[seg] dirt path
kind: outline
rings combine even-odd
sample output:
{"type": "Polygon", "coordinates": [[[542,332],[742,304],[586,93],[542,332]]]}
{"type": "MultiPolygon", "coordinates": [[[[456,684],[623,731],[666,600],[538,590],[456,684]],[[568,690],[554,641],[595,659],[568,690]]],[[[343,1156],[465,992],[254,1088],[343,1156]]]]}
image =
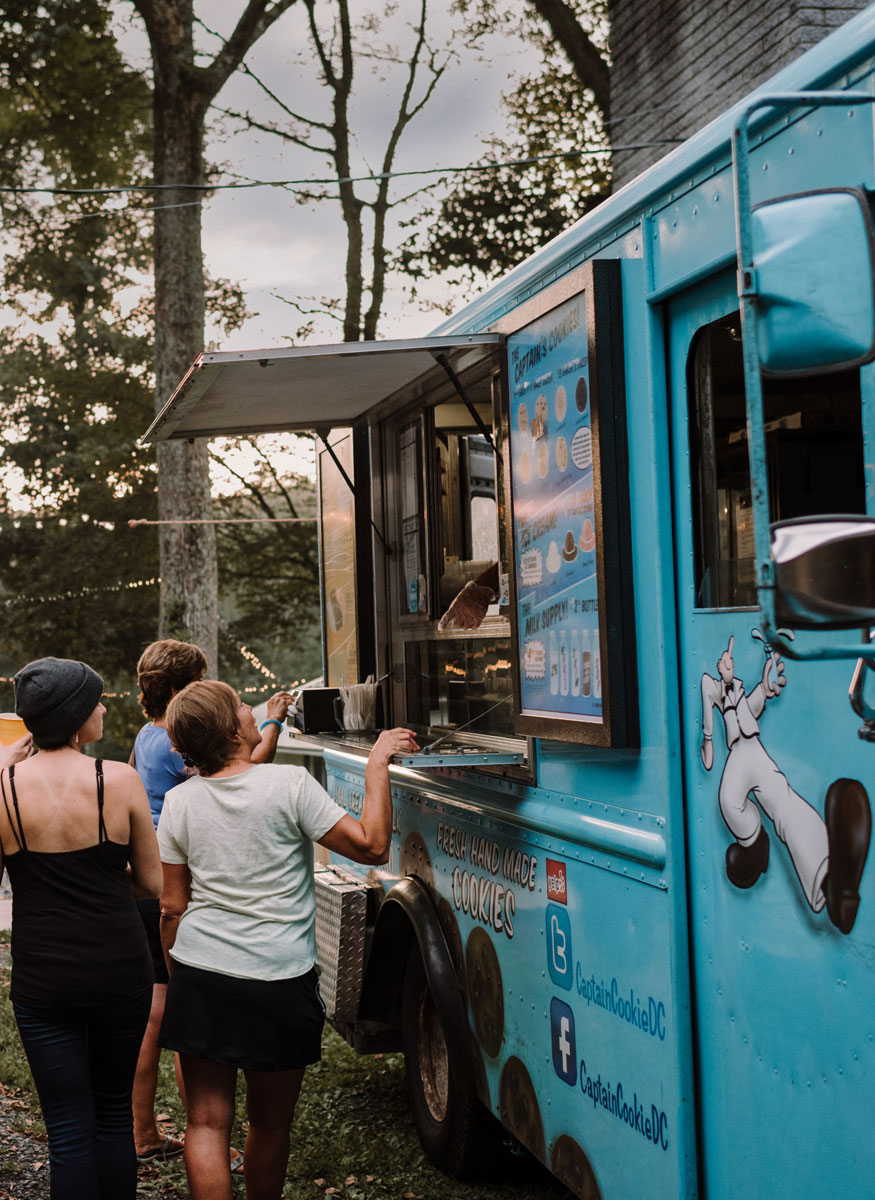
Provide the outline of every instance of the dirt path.
{"type": "Polygon", "coordinates": [[[47,1145],[44,1140],[36,1140],[23,1131],[31,1119],[26,1105],[2,1089],[0,1093],[0,1200],[49,1200],[49,1178],[47,1145]]]}

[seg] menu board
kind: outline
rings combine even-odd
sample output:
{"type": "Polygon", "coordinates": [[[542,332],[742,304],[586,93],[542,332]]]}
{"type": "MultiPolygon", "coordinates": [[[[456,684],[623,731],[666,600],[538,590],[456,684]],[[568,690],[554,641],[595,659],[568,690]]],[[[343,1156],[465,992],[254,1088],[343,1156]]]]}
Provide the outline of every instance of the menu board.
{"type": "Polygon", "coordinates": [[[592,390],[588,344],[587,293],[581,292],[509,337],[510,440],[521,714],[532,717],[558,717],[597,724],[604,723],[597,548],[601,538],[594,489],[592,390]]]}
{"type": "MultiPolygon", "coordinates": [[[[356,599],[355,514],[353,493],[329,454],[324,450],[319,453],[319,471],[321,534],[321,554],[323,581],[323,632],[325,647],[326,685],[341,686],[359,682],[356,599]]],[[[353,478],[352,436],[348,429],[330,434],[332,449],[349,477],[353,478]]]]}

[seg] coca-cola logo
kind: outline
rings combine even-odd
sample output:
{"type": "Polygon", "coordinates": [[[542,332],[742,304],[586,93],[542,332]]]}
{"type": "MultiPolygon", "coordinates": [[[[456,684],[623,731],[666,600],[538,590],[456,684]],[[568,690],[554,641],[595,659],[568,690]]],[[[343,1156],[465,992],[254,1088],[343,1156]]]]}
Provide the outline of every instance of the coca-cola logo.
{"type": "Polygon", "coordinates": [[[567,904],[566,864],[546,858],[546,865],[547,895],[550,901],[567,904]]]}

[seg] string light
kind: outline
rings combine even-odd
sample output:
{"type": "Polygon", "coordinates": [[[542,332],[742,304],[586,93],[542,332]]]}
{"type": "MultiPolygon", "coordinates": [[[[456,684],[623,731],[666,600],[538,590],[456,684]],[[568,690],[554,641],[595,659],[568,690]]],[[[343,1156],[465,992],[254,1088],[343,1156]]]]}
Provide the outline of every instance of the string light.
{"type": "Polygon", "coordinates": [[[318,519],[314,517],[264,517],[250,518],[156,519],[129,519],[127,523],[130,527],[150,525],[205,525],[255,523],[315,523],[318,519]]]}
{"type": "MultiPolygon", "coordinates": [[[[39,597],[21,595],[4,598],[3,603],[6,607],[16,603],[28,603],[32,604],[54,602],[83,597],[101,592],[116,592],[156,585],[161,582],[160,576],[148,579],[133,581],[100,587],[85,588],[78,592],[67,592],[56,595],[39,597]]],[[[258,672],[272,682],[258,687],[252,686],[240,690],[241,694],[260,694],[272,690],[278,683],[278,676],[260,660],[258,656],[244,645],[238,645],[220,619],[221,632],[247,662],[258,672]]],[[[122,699],[130,697],[133,693],[129,691],[121,692],[105,692],[104,697],[112,699],[122,699]]],[[[14,677],[0,677],[0,683],[13,683],[14,677]]],[[[289,686],[289,690],[298,686],[304,681],[296,679],[289,686]]]]}
{"type": "Polygon", "coordinates": [[[4,598],[2,602],[4,607],[8,607],[18,603],[38,604],[42,603],[57,602],[84,597],[100,593],[115,593],[127,590],[133,590],[156,585],[160,583],[160,577],[151,578],[110,585],[83,588],[79,591],[68,591],[52,595],[42,596],[18,595],[4,598]]]}
{"type": "Polygon", "coordinates": [[[246,647],[241,645],[238,649],[243,658],[247,660],[256,670],[269,679],[276,681],[277,677],[269,668],[265,666],[257,656],[246,647]]]}

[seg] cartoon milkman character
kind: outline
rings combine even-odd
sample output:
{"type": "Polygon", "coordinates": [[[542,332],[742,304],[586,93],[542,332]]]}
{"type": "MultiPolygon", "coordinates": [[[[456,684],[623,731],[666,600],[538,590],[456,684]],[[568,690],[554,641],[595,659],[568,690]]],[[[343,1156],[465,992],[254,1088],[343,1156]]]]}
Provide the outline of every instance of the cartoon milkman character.
{"type": "Polygon", "coordinates": [[[840,779],[831,784],[827,793],[824,818],[793,789],[761,743],[758,721],[768,701],[778,698],[786,683],[783,660],[769,646],[760,682],[748,694],[735,674],[733,657],[734,637],[730,637],[728,646],[717,661],[718,679],[704,673],[701,681],[703,737],[700,754],[706,770],[713,768],[713,711],[716,707],[723,717],[728,752],[719,787],[719,803],[722,816],[736,840],[726,851],[726,873],[732,885],[744,889],[752,887],[769,866],[769,837],[762,823],[761,809],[773,823],[776,834],[786,846],[806,899],[814,913],[826,906],[830,920],[843,933],[851,932],[859,904],[859,887],[871,835],[871,815],[867,793],[858,780],[840,779]]]}

